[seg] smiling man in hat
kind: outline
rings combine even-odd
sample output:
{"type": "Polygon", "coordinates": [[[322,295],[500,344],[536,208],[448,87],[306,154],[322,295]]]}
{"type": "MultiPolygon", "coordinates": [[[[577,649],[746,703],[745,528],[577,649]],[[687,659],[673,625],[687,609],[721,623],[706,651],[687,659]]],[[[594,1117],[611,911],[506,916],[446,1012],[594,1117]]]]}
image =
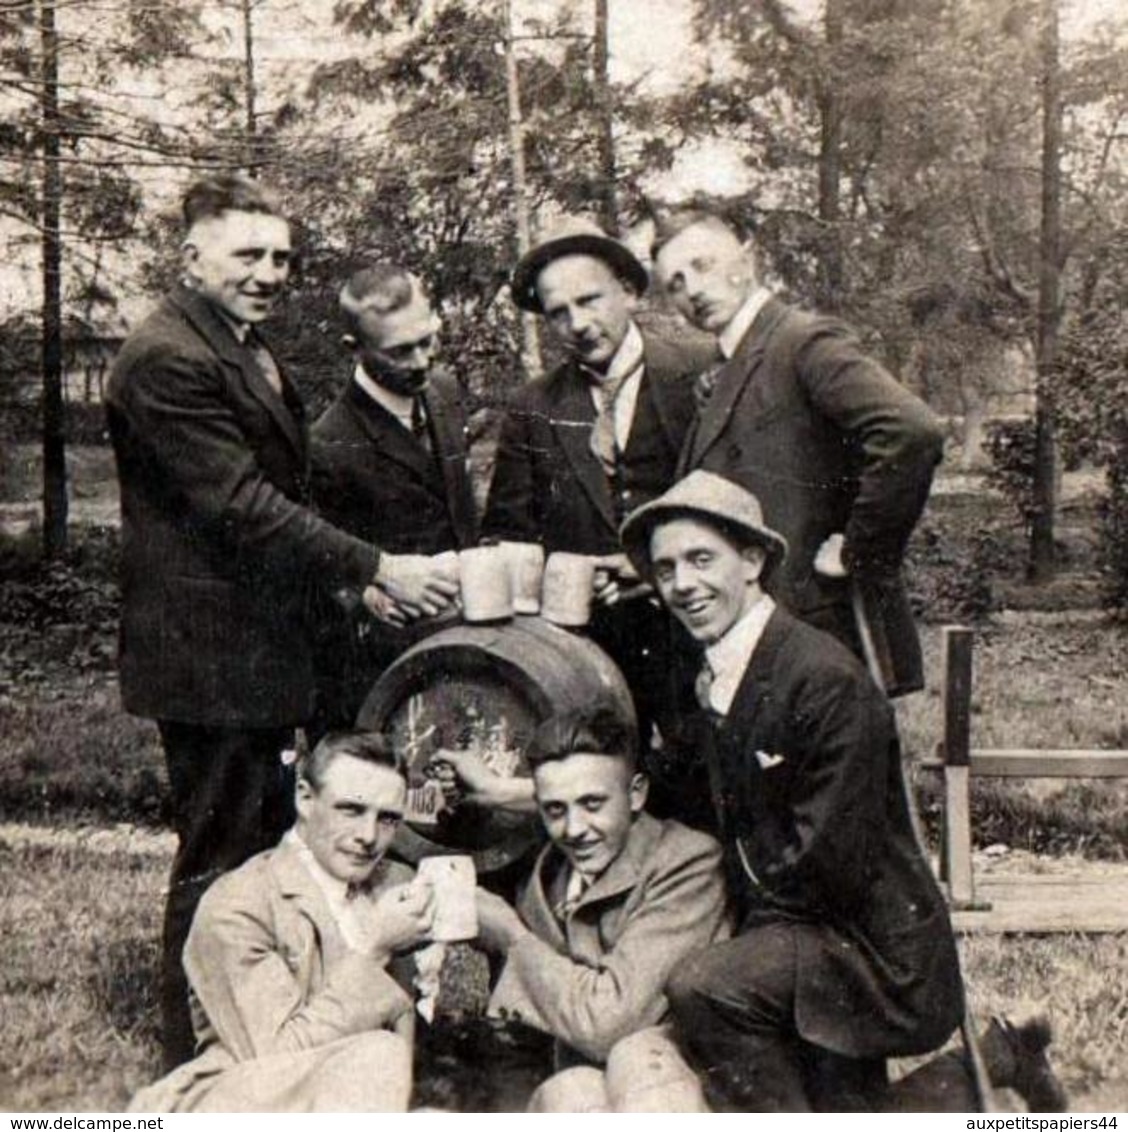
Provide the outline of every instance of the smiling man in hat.
{"type": "Polygon", "coordinates": [[[617,529],[628,512],[661,494],[674,480],[678,457],[694,413],[693,378],[707,363],[707,350],[683,337],[679,342],[640,328],[633,315],[649,281],[646,270],[629,249],[591,225],[572,222],[537,245],[516,265],[511,292],[520,309],[541,315],[566,357],[552,373],[521,388],[508,409],[482,529],[490,537],[543,543],[546,552],[567,551],[600,558],[592,635],[622,667],[639,709],[645,743],[650,737],[649,725],[671,699],[668,689],[671,649],[669,624],[622,552],[617,529]]]}
{"type": "Polygon", "coordinates": [[[669,610],[705,650],[697,691],[704,711],[700,739],[716,829],[725,850],[730,897],[736,902],[740,934],[680,966],[667,991],[686,1051],[704,1072],[714,1106],[722,1110],[801,1111],[877,1106],[884,1087],[884,1058],[927,1052],[943,1043],[962,1017],[962,996],[954,941],[942,897],[911,832],[890,704],[854,656],[831,636],[797,620],[776,605],[764,588],[787,557],[785,539],[764,524],[759,502],[750,492],[716,474],[697,470],[626,519],[623,542],[641,575],[651,579],[669,610]]]}

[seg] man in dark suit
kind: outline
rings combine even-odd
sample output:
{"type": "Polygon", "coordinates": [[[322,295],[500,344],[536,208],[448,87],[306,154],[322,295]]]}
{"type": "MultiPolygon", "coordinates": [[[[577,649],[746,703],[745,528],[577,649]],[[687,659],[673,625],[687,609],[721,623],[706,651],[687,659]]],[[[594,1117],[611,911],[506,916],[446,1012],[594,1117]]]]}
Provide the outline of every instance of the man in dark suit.
{"type": "Polygon", "coordinates": [[[183,280],[126,343],[113,369],[107,396],[108,418],[121,485],[123,576],[120,676],[125,709],[157,720],[167,761],[178,846],[166,905],[162,999],[166,1062],[170,1068],[192,1056],[194,1046],[180,955],[194,909],[210,881],[276,841],[291,819],[292,781],[279,756],[312,710],[313,688],[307,608],[314,587],[351,588],[376,610],[394,607],[414,617],[446,609],[457,593],[457,581],[426,558],[389,554],[328,524],[308,508],[308,453],[301,399],[257,333],[287,281],[291,258],[290,229],[271,193],[243,177],[219,177],[194,184],[184,199],[183,280]]]}
{"type": "Polygon", "coordinates": [[[540,314],[568,357],[556,370],[519,390],[504,421],[482,529],[487,536],[543,543],[546,552],[567,551],[600,559],[592,635],[620,665],[636,700],[645,747],[652,735],[648,723],[661,721],[672,705],[671,680],[673,649],[670,624],[622,552],[617,529],[628,512],[664,491],[673,482],[679,453],[694,412],[693,379],[707,363],[707,351],[639,329],[632,316],[649,280],[645,268],[626,247],[591,226],[574,224],[536,246],[517,264],[512,281],[513,299],[521,309],[540,314]]]}
{"type": "Polygon", "coordinates": [[[855,600],[859,600],[887,692],[893,696],[923,687],[921,652],[901,572],[906,545],[926,502],[943,443],[939,423],[929,409],[864,352],[855,336],[844,324],[789,308],[762,286],[752,250],[717,216],[690,210],[660,224],[653,249],[659,282],[689,322],[716,335],[725,362],[711,377],[711,393],[687,441],[678,474],[700,467],[735,479],[761,499],[769,523],[785,536],[792,550],[777,579],[776,596],[789,611],[840,638],[858,654],[862,651],[855,600]]]}
{"type": "MultiPolygon", "coordinates": [[[[713,826],[724,847],[728,886],[739,926],[735,939],[714,945],[676,970],[668,991],[681,1042],[705,1075],[713,1104],[720,1110],[812,1111],[874,1108],[911,1111],[972,1107],[968,1078],[954,1058],[939,1058],[892,1090],[886,1086],[884,1058],[925,1053],[941,1045],[962,1017],[962,992],[955,946],[943,898],[912,832],[890,703],[854,656],[831,636],[789,616],[762,588],[783,575],[788,547],[782,536],[765,525],[758,499],[730,480],[699,469],[627,519],[623,541],[641,575],[652,578],[663,601],[705,651],[697,689],[702,706],[700,743],[713,809],[713,826]]],[[[1032,1089],[1039,1103],[1053,1100],[1055,1086],[1042,1052],[1049,1036],[1044,1024],[1005,1031],[1001,1022],[982,1042],[993,1081],[1032,1089]]]]}
{"type": "MultiPolygon", "coordinates": [[[[459,385],[454,377],[432,365],[439,323],[420,281],[402,268],[384,262],[355,272],[341,291],[340,304],[345,330],[344,341],[355,363],[347,386],[311,429],[314,502],[323,516],[342,530],[394,553],[434,556],[453,562],[453,552],[476,544],[477,522],[469,473],[465,414],[459,385]]],[[[355,607],[326,609],[318,663],[326,725],[333,728],[351,725],[374,679],[416,639],[434,628],[434,622],[423,618],[409,626],[379,625],[355,607]]]]}

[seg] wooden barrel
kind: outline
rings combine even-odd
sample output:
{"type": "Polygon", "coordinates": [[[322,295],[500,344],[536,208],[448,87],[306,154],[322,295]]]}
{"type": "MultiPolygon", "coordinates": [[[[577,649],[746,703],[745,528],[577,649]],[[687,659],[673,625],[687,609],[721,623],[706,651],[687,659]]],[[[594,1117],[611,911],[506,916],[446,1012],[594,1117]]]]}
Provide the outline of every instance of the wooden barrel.
{"type": "Polygon", "coordinates": [[[536,843],[540,827],[536,815],[504,813],[467,805],[446,810],[436,784],[425,777],[422,770],[437,749],[476,749],[498,773],[527,777],[531,774],[523,752],[537,725],[555,713],[605,706],[634,728],[635,712],[625,680],[612,660],[592,641],[535,617],[522,617],[500,624],[454,626],[434,633],[405,652],[376,680],[358,716],[359,727],[389,731],[405,759],[409,777],[408,818],[397,837],[396,850],[411,862],[436,853],[471,853],[479,873],[493,872],[513,862],[536,843]]]}

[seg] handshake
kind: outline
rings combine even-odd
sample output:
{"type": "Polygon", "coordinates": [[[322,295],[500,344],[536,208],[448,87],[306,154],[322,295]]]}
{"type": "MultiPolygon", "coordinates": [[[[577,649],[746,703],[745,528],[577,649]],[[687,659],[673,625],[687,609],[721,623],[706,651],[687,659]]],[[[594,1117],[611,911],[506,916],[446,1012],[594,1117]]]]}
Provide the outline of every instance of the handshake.
{"type": "Polygon", "coordinates": [[[458,554],[454,550],[431,556],[381,554],[376,575],[363,594],[364,606],[379,620],[401,628],[422,617],[435,617],[454,607],[458,600],[460,591],[458,554]]]}

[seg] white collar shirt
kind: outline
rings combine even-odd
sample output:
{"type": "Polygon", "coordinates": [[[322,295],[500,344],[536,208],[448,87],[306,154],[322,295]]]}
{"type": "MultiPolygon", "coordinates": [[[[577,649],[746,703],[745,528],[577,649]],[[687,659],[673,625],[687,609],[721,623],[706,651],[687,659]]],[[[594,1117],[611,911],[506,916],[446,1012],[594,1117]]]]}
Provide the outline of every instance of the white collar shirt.
{"type": "Polygon", "coordinates": [[[773,296],[769,289],[759,286],[749,295],[730,321],[719,334],[717,340],[718,347],[726,360],[732,358],[758,315],[766,304],[773,296]]]}
{"type": "Polygon", "coordinates": [[[284,835],[283,841],[294,850],[322,894],[331,913],[347,945],[353,950],[362,951],[367,950],[354,922],[354,912],[347,883],[334,877],[323,868],[302,838],[295,826],[284,835]]]}
{"type": "MultiPolygon", "coordinates": [[[[621,344],[612,359],[605,374],[598,375],[600,382],[613,380],[624,374],[628,374],[614,401],[614,419],[616,443],[620,451],[626,448],[633,422],[644,369],[644,344],[640,330],[635,323],[631,322],[621,344]]],[[[590,389],[592,400],[598,413],[601,403],[599,384],[592,382],[590,389]]]]}
{"type": "Polygon", "coordinates": [[[765,595],[717,641],[705,649],[705,662],[712,676],[709,686],[709,707],[721,715],[727,715],[765,628],[776,607],[774,600],[765,595]]]}

